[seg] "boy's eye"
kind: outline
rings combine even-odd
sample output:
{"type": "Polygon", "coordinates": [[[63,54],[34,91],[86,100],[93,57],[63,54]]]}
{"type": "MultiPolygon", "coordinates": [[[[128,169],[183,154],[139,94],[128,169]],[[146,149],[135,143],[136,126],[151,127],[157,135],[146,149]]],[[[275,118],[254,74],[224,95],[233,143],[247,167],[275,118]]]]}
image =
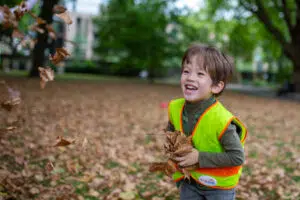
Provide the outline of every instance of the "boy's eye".
{"type": "Polygon", "coordinates": [[[190,72],[187,70],[183,70],[183,74],[184,72],[185,74],[190,72]]]}
{"type": "Polygon", "coordinates": [[[202,76],[203,75],[205,74],[202,72],[198,72],[197,74],[202,76]]]}

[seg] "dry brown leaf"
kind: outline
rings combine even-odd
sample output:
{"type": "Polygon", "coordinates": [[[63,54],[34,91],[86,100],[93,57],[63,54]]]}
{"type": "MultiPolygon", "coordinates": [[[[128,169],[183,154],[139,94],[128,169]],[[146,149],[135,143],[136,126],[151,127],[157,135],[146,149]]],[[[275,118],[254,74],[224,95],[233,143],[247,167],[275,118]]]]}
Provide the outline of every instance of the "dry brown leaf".
{"type": "Polygon", "coordinates": [[[54,146],[54,147],[63,146],[67,146],[75,142],[73,139],[73,141],[69,141],[65,139],[61,136],[58,136],[57,138],[57,142],[54,146]]]}
{"type": "Polygon", "coordinates": [[[86,151],[85,150],[87,149],[88,141],[86,137],[85,137],[82,143],[82,150],[86,151]]]}
{"type": "MultiPolygon", "coordinates": [[[[165,173],[166,175],[170,176],[177,170],[176,166],[177,164],[174,158],[178,156],[182,156],[192,151],[193,148],[192,143],[192,137],[187,137],[182,133],[179,131],[172,132],[166,131],[166,136],[164,146],[165,153],[166,153],[168,157],[168,161],[164,163],[154,163],[150,165],[150,167],[149,171],[152,172],[157,171],[161,171],[165,173]]],[[[185,178],[190,179],[190,170],[195,170],[198,166],[196,165],[194,166],[190,166],[187,168],[181,168],[180,170],[184,173],[185,177],[185,178]]]]}
{"type": "Polygon", "coordinates": [[[23,37],[23,40],[21,42],[22,47],[25,48],[30,47],[28,48],[33,49],[37,41],[36,39],[30,39],[32,38],[28,39],[24,39],[23,37]]]}
{"type": "Polygon", "coordinates": [[[38,67],[38,69],[40,73],[40,79],[41,77],[40,85],[42,89],[44,89],[47,82],[49,81],[53,81],[54,79],[54,71],[49,67],[44,68],[40,67],[38,67]]]}
{"type": "Polygon", "coordinates": [[[24,38],[24,34],[19,31],[18,29],[14,29],[12,35],[13,38],[17,38],[22,39],[24,38]]]}
{"type": "Polygon", "coordinates": [[[53,163],[50,161],[49,160],[45,167],[47,172],[49,172],[53,171],[54,167],[53,163]]]}
{"type": "Polygon", "coordinates": [[[55,14],[56,16],[62,19],[65,23],[70,25],[71,24],[73,23],[71,18],[68,12],[69,11],[65,11],[65,12],[59,14],[55,14]]]}
{"type": "Polygon", "coordinates": [[[56,51],[54,55],[55,56],[51,56],[50,54],[49,58],[54,65],[56,65],[63,60],[68,56],[70,56],[70,55],[67,51],[66,49],[62,48],[56,48],[56,51]]]}
{"type": "Polygon", "coordinates": [[[14,10],[14,14],[17,21],[20,21],[21,19],[28,10],[24,8],[26,7],[26,5],[24,1],[22,1],[18,7],[14,10]]]}
{"type": "Polygon", "coordinates": [[[45,20],[35,15],[33,12],[29,11],[28,10],[28,14],[29,14],[37,21],[35,22],[39,25],[48,23],[45,21],[45,20]]]}
{"type": "Polygon", "coordinates": [[[42,24],[46,24],[47,22],[43,19],[39,17],[37,18],[36,19],[37,24],[41,25],[42,24]]]}
{"type": "Polygon", "coordinates": [[[46,28],[48,31],[49,36],[54,40],[56,39],[56,35],[55,31],[51,25],[48,24],[47,23],[46,28]]]}
{"type": "Polygon", "coordinates": [[[45,32],[44,29],[40,28],[38,24],[34,24],[30,26],[29,25],[29,30],[37,32],[41,34],[43,34],[45,32]]]}
{"type": "Polygon", "coordinates": [[[8,111],[11,111],[13,107],[14,107],[19,104],[20,104],[21,101],[20,92],[21,91],[15,90],[10,87],[4,82],[5,83],[3,83],[6,88],[7,92],[6,90],[7,95],[5,96],[3,101],[1,102],[1,106],[8,111]]]}
{"type": "Polygon", "coordinates": [[[64,13],[67,9],[63,6],[61,5],[55,5],[53,8],[53,13],[58,14],[64,13]]]}
{"type": "Polygon", "coordinates": [[[5,29],[10,28],[14,27],[12,28],[17,28],[18,24],[18,20],[17,22],[15,15],[12,13],[11,12],[9,7],[5,5],[4,6],[0,6],[0,10],[3,14],[4,18],[2,24],[4,28],[5,29]]]}

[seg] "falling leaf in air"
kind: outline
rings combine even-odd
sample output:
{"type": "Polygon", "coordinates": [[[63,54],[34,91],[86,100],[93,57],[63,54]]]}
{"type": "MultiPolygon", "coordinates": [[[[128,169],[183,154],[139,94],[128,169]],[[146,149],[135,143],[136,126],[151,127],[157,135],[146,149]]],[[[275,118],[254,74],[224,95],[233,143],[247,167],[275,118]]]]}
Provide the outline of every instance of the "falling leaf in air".
{"type": "Polygon", "coordinates": [[[54,146],[54,147],[61,146],[67,146],[75,142],[73,139],[73,141],[69,141],[65,139],[61,136],[58,136],[57,138],[57,142],[54,146]]]}
{"type": "Polygon", "coordinates": [[[2,24],[4,28],[5,29],[10,28],[14,27],[12,28],[17,28],[18,24],[18,23],[13,13],[11,13],[10,8],[8,6],[4,5],[5,6],[0,6],[0,12],[4,13],[3,14],[3,20],[2,24]]]}
{"type": "Polygon", "coordinates": [[[48,31],[49,36],[54,40],[56,39],[56,35],[55,31],[51,25],[48,24],[47,23],[46,28],[48,31]]]}
{"type": "Polygon", "coordinates": [[[39,17],[36,19],[36,21],[39,25],[48,23],[43,19],[39,17]]]}
{"type": "Polygon", "coordinates": [[[72,24],[73,23],[71,18],[68,12],[69,11],[65,11],[65,12],[58,14],[54,14],[61,19],[67,24],[72,24]]]}
{"type": "Polygon", "coordinates": [[[58,14],[60,14],[66,12],[67,9],[63,6],[59,5],[55,5],[53,8],[53,13],[58,14]]]}
{"type": "Polygon", "coordinates": [[[33,13],[30,11],[28,11],[28,15],[29,13],[36,21],[38,25],[45,24],[47,23],[45,20],[37,16],[33,13]]]}
{"type": "Polygon", "coordinates": [[[18,21],[22,20],[21,19],[28,10],[27,11],[25,3],[23,0],[18,7],[17,5],[17,7],[13,12],[16,20],[18,21]]]}
{"type": "Polygon", "coordinates": [[[70,56],[70,54],[63,48],[56,48],[56,52],[55,52],[54,56],[51,56],[50,54],[49,58],[54,65],[56,65],[60,62],[66,58],[64,57],[70,56]]]}
{"type": "Polygon", "coordinates": [[[17,38],[22,39],[24,38],[24,34],[19,31],[18,29],[14,29],[12,35],[13,38],[17,38]]]}
{"type": "Polygon", "coordinates": [[[45,88],[46,83],[49,81],[53,81],[54,79],[54,71],[49,67],[44,68],[40,67],[38,67],[38,69],[40,73],[40,79],[41,77],[40,85],[42,89],[45,88]]]}
{"type": "Polygon", "coordinates": [[[20,96],[20,92],[21,91],[15,90],[10,87],[4,82],[3,84],[4,84],[7,90],[7,95],[4,100],[5,101],[1,102],[1,106],[8,111],[11,111],[13,107],[14,107],[19,104],[20,104],[21,100],[20,96]]]}
{"type": "Polygon", "coordinates": [[[35,43],[38,41],[36,39],[28,38],[23,38],[23,40],[21,42],[22,47],[25,48],[30,47],[28,48],[33,49],[35,45],[35,43]]]}
{"type": "Polygon", "coordinates": [[[43,34],[45,32],[44,29],[40,28],[38,24],[34,24],[30,26],[29,25],[29,30],[37,32],[41,34],[43,34]]]}

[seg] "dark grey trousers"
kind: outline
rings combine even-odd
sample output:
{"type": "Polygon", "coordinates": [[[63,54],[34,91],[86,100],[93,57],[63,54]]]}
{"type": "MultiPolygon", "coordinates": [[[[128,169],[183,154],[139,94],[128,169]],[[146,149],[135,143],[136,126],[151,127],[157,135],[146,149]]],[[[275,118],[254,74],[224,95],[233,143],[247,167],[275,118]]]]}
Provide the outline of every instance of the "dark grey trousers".
{"type": "Polygon", "coordinates": [[[196,185],[186,183],[184,181],[180,187],[180,200],[234,200],[235,198],[235,189],[227,190],[217,190],[219,189],[213,190],[206,190],[208,191],[203,190],[199,190],[199,189],[194,186],[196,185]]]}

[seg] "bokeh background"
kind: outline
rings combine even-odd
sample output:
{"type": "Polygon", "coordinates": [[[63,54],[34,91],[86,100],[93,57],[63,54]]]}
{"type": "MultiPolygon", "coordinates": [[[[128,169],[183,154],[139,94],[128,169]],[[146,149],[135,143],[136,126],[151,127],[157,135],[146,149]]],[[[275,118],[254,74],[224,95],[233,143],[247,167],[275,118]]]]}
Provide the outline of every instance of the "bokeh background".
{"type": "Polygon", "coordinates": [[[164,161],[166,157],[163,152],[164,137],[162,130],[166,127],[168,119],[167,105],[170,100],[182,96],[179,85],[181,58],[187,47],[194,42],[212,45],[234,58],[235,70],[231,81],[227,86],[227,90],[219,99],[246,124],[249,132],[245,147],[246,161],[241,179],[237,189],[237,199],[300,199],[300,55],[300,0],[188,0],[31,0],[25,1],[31,14],[25,13],[15,25],[7,25],[5,4],[13,14],[22,1],[16,0],[0,0],[0,139],[0,199],[135,199],[179,199],[178,190],[170,178],[161,173],[149,173],[149,163],[164,161]],[[55,5],[63,6],[68,10],[64,13],[73,21],[70,25],[52,10],[55,5]],[[64,48],[71,54],[63,57],[59,63],[50,60],[57,53],[56,48],[64,48]],[[44,79],[37,67],[52,69],[54,73],[44,79]],[[38,17],[44,20],[52,29],[41,23],[36,25],[38,17]],[[47,83],[44,89],[40,87],[40,80],[47,83]]]}

